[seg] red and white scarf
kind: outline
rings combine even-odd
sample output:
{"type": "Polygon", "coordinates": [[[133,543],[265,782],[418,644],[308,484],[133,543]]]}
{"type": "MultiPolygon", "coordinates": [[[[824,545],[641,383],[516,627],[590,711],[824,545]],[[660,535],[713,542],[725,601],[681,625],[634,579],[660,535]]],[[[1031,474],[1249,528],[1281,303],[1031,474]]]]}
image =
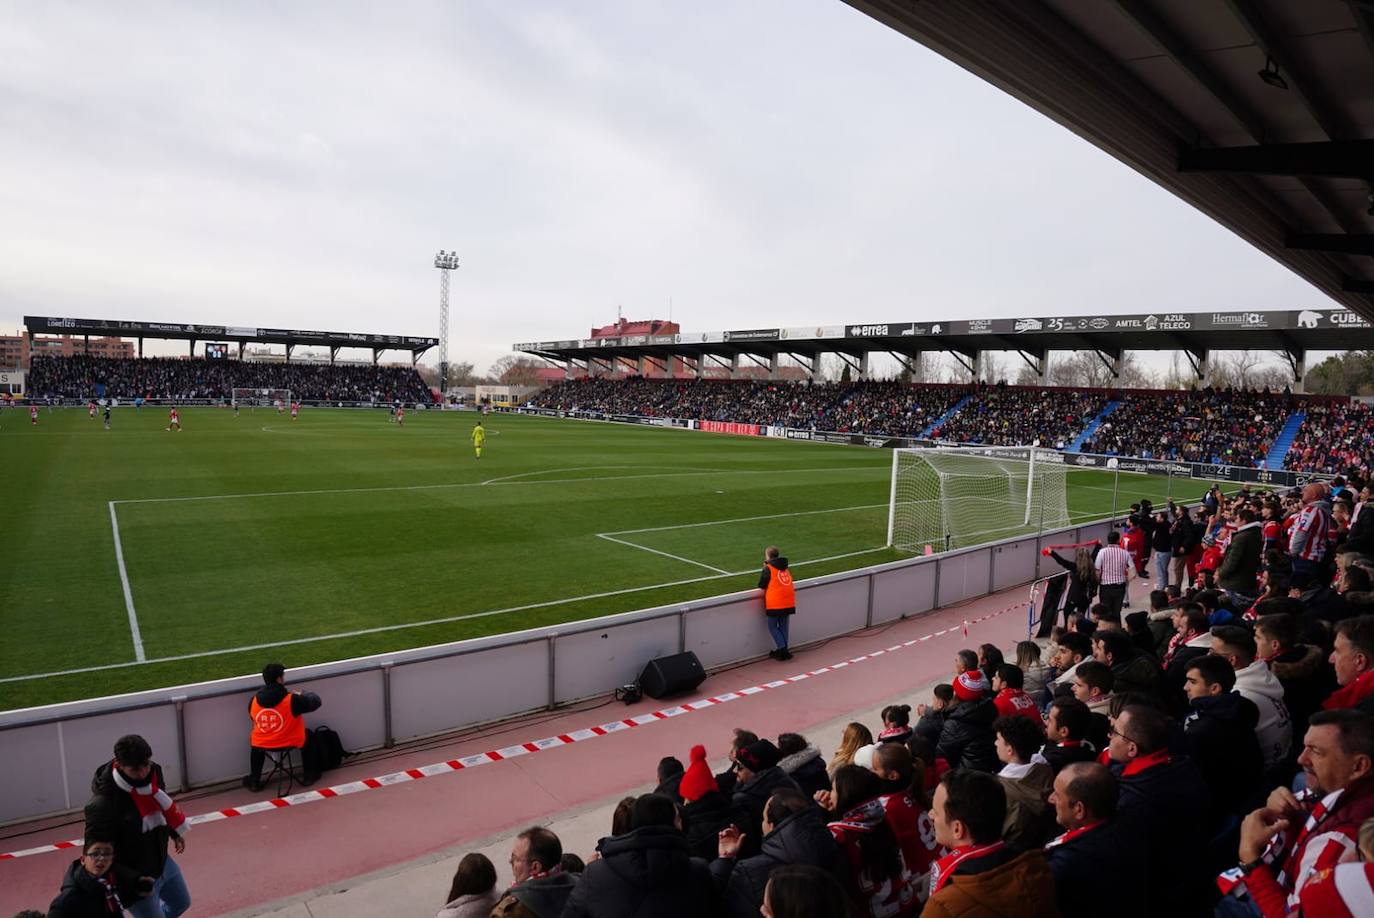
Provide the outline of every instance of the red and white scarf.
{"type": "Polygon", "coordinates": [[[101,888],[104,894],[104,903],[106,912],[115,915],[122,915],[124,911],[124,905],[117,892],[113,870],[106,874],[95,878],[96,882],[101,888]]]}
{"type": "Polygon", "coordinates": [[[990,844],[957,847],[934,864],[931,871],[931,896],[937,893],[949,882],[958,866],[966,861],[988,855],[1005,847],[1005,842],[999,841],[990,844]]]}
{"type": "Polygon", "coordinates": [[[133,786],[120,772],[116,763],[111,762],[112,776],[115,783],[120,789],[131,795],[134,804],[142,819],[142,831],[147,832],[164,825],[180,836],[190,828],[185,815],[167,794],[157,786],[157,771],[150,771],[148,784],[141,787],[133,786]]]}
{"type": "Polygon", "coordinates": [[[1044,846],[1047,850],[1064,844],[1091,831],[1100,827],[1105,824],[1105,820],[1098,820],[1098,821],[1067,831],[1049,842],[1044,846]]]}

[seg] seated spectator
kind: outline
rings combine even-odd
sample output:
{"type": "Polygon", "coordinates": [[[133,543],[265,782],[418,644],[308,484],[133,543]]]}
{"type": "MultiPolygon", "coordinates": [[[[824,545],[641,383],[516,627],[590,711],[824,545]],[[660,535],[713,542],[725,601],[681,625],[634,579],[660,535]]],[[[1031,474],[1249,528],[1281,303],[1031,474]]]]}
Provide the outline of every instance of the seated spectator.
{"type": "Polygon", "coordinates": [[[977,667],[983,674],[984,679],[990,684],[996,671],[1005,661],[1003,653],[995,644],[987,643],[980,645],[977,654],[977,667]]]}
{"type": "Polygon", "coordinates": [[[1114,679],[1114,692],[1136,692],[1157,696],[1159,692],[1160,669],[1156,661],[1141,651],[1124,631],[1093,634],[1093,658],[1111,667],[1114,679]]]}
{"type": "Polygon", "coordinates": [[[976,915],[1002,915],[1035,918],[1057,915],[1053,879],[1044,852],[1038,849],[1019,853],[1004,842],[1000,835],[1006,812],[1005,794],[997,777],[972,771],[952,771],[944,777],[936,790],[931,812],[937,841],[950,852],[933,868],[930,897],[921,913],[924,918],[952,918],[976,915]]]}
{"type": "Polygon", "coordinates": [[[1049,810],[1047,802],[1053,783],[1053,769],[1038,751],[1044,742],[1044,732],[1040,726],[1018,716],[998,718],[994,723],[997,754],[1004,767],[997,773],[1006,796],[1006,815],[1002,831],[1003,840],[1018,847],[1032,847],[1041,845],[1049,833],[1049,810]]]}
{"type": "Polygon", "coordinates": [[[678,802],[682,802],[678,787],[684,772],[684,768],[680,760],[672,756],[668,756],[661,759],[657,768],[657,786],[654,792],[663,794],[672,798],[678,802]]]}
{"type": "MultiPolygon", "coordinates": [[[[1321,706],[1321,702],[1334,687],[1334,680],[1319,647],[1300,642],[1297,618],[1287,613],[1263,614],[1255,622],[1256,657],[1267,664],[1282,686],[1284,701],[1292,720],[1294,738],[1305,734],[1307,721],[1321,706]]],[[[1289,758],[1295,761],[1301,744],[1293,743],[1289,758]]]]}
{"type": "Polygon", "coordinates": [[[1207,824],[1208,790],[1195,764],[1185,756],[1171,757],[1168,747],[1171,733],[1170,721],[1162,712],[1142,704],[1125,707],[1114,723],[1108,748],[1108,760],[1119,785],[1118,818],[1122,831],[1139,842],[1145,855],[1139,866],[1148,882],[1145,900],[1147,915],[1185,916],[1210,914],[1209,873],[1203,851],[1214,827],[1207,824]]]}
{"type": "Polygon", "coordinates": [[[1229,662],[1215,655],[1208,655],[1190,661],[1184,690],[1189,700],[1190,710],[1183,722],[1186,751],[1199,770],[1210,792],[1215,825],[1221,825],[1245,811],[1259,792],[1263,771],[1263,761],[1255,731],[1260,715],[1255,704],[1235,691],[1236,675],[1229,662]]]}
{"type": "MultiPolygon", "coordinates": [[[[285,667],[276,662],[267,664],[263,671],[264,688],[260,689],[249,702],[249,712],[252,723],[250,735],[250,773],[242,779],[243,786],[255,792],[264,789],[261,777],[267,752],[285,749],[303,749],[306,741],[306,727],[302,715],[319,709],[322,705],[321,697],[311,692],[291,692],[284,685],[285,667]]],[[[301,784],[310,785],[319,776],[312,774],[302,774],[301,784]]]]}
{"type": "Polygon", "coordinates": [[[882,710],[881,717],[884,725],[877,738],[878,743],[891,742],[902,744],[912,735],[910,724],[911,705],[889,705],[882,710]]]}
{"type": "MultiPolygon", "coordinates": [[[[679,782],[679,790],[684,803],[681,816],[690,856],[710,861],[716,856],[720,831],[731,825],[747,825],[749,821],[748,810],[734,805],[730,797],[722,793],[706,762],[706,749],[697,744],[689,751],[689,765],[679,782]]],[[[629,798],[630,807],[623,825],[614,827],[613,836],[629,832],[634,798],[629,798]]],[[[756,849],[760,839],[754,838],[750,849],[756,849]]]]}
{"type": "Polygon", "coordinates": [[[948,762],[936,754],[936,743],[917,733],[906,745],[913,762],[913,767],[919,766],[924,772],[924,788],[928,799],[940,779],[950,768],[948,762]]]}
{"type": "Polygon", "coordinates": [[[1176,711],[1184,706],[1183,689],[1188,662],[1211,652],[1211,636],[1206,614],[1198,604],[1188,603],[1174,611],[1175,635],[1170,641],[1162,662],[1164,668],[1163,681],[1164,700],[1171,711],[1176,711]]]}
{"type": "Polygon", "coordinates": [[[560,862],[561,869],[566,873],[571,874],[581,874],[585,869],[586,863],[577,855],[570,852],[564,852],[563,856],[560,862]]]}
{"type": "Polygon", "coordinates": [[[1067,697],[1054,700],[1049,709],[1046,724],[1046,741],[1040,752],[1056,773],[1076,762],[1095,761],[1099,752],[1086,737],[1093,728],[1092,713],[1086,704],[1073,697],[1067,697]]]}
{"type": "Polygon", "coordinates": [[[1042,652],[1040,647],[1034,640],[1024,640],[1016,645],[1017,656],[1016,665],[1021,669],[1023,678],[1023,690],[1033,698],[1039,707],[1048,701],[1048,684],[1050,676],[1049,669],[1042,661],[1042,652]]]}
{"type": "Polygon", "coordinates": [[[1332,710],[1314,714],[1307,732],[1299,762],[1307,777],[1307,791],[1300,796],[1283,786],[1273,790],[1265,806],[1250,813],[1242,824],[1239,851],[1240,867],[1224,873],[1217,883],[1225,894],[1266,918],[1283,918],[1299,905],[1306,886],[1318,872],[1330,869],[1355,850],[1359,826],[1374,814],[1374,717],[1356,710],[1332,710]]]}
{"type": "Polygon", "coordinates": [[[866,726],[857,722],[850,722],[845,728],[839,748],[827,766],[827,773],[829,778],[833,778],[834,772],[840,767],[847,764],[852,764],[854,754],[860,747],[873,744],[873,735],[866,726]]]}
{"type": "Polygon", "coordinates": [[[1333,918],[1360,918],[1374,906],[1374,818],[1364,820],[1358,831],[1359,862],[1338,864],[1335,868],[1316,872],[1304,887],[1299,897],[1299,914],[1309,916],[1329,916],[1333,918]]]}
{"type": "Polygon", "coordinates": [[[1149,613],[1143,609],[1125,615],[1125,632],[1135,643],[1140,652],[1152,660],[1157,660],[1157,644],[1154,634],[1149,625],[1149,613]]]}
{"type": "Polygon", "coordinates": [[[1084,661],[1092,658],[1091,640],[1086,636],[1073,632],[1066,632],[1058,641],[1056,654],[1051,661],[1059,673],[1050,683],[1051,691],[1054,695],[1071,692],[1077,666],[1084,661]]]}
{"type": "Polygon", "coordinates": [[[924,760],[915,758],[907,747],[884,744],[876,748],[872,770],[883,783],[883,792],[879,799],[883,804],[886,820],[901,852],[906,886],[917,891],[921,902],[926,898],[930,870],[940,853],[939,846],[935,843],[929,813],[928,782],[924,760]]]}
{"type": "Polygon", "coordinates": [[[1049,800],[1059,826],[1067,830],[1046,845],[1046,855],[1054,880],[1056,898],[1062,918],[1099,918],[1107,909],[1116,918],[1146,918],[1145,892],[1150,878],[1140,869],[1141,853],[1136,842],[1123,832],[1115,819],[1118,802],[1118,783],[1108,768],[1095,762],[1070,763],[1056,776],[1049,800]]]}
{"type": "Polygon", "coordinates": [[[562,918],[627,918],[638,915],[688,918],[715,913],[718,900],[707,862],[690,857],[675,805],[669,797],[650,793],[635,799],[632,830],[623,836],[602,839],[598,845],[599,858],[588,863],[567,900],[562,918]]]}
{"type": "Polygon", "coordinates": [[[988,693],[989,687],[978,669],[969,669],[957,676],[953,685],[956,702],[948,709],[937,745],[937,756],[946,760],[953,769],[967,768],[991,772],[997,768],[992,725],[997,715],[996,706],[988,693]]]}
{"type": "Polygon", "coordinates": [[[502,896],[496,888],[497,875],[495,868],[489,858],[478,852],[465,854],[459,863],[451,883],[445,906],[437,912],[435,918],[487,918],[502,896]]]}
{"type": "Polygon", "coordinates": [[[758,736],[751,731],[740,728],[734,728],[732,739],[727,756],[731,764],[725,771],[716,775],[721,791],[727,794],[733,794],[737,780],[737,774],[734,764],[738,750],[759,740],[758,736]]]}
{"type": "Polygon", "coordinates": [[[1333,652],[1330,657],[1339,688],[1328,697],[1321,707],[1327,710],[1354,708],[1374,716],[1374,616],[1362,616],[1337,623],[1333,652]]]}
{"type": "Polygon", "coordinates": [[[954,700],[953,686],[948,683],[939,683],[932,688],[932,700],[930,705],[917,705],[917,713],[920,718],[914,731],[916,735],[925,737],[933,743],[937,743],[948,711],[954,700]]]}
{"type": "Polygon", "coordinates": [[[132,868],[114,864],[114,843],[107,839],[88,835],[83,843],[82,855],[68,866],[58,895],[51,903],[47,914],[56,918],[80,918],[124,913],[125,909],[147,896],[152,890],[154,878],[149,876],[140,877],[132,868]]]}
{"type": "MultiPolygon", "coordinates": [[[[739,779],[732,797],[733,804],[747,814],[748,824],[738,826],[745,834],[751,834],[753,839],[762,839],[761,831],[763,811],[769,797],[778,790],[785,789],[800,791],[799,785],[777,765],[781,758],[776,747],[769,741],[765,739],[749,744],[736,752],[734,769],[739,779]]],[[[757,847],[747,845],[746,852],[750,857],[757,852],[757,847]]]]}
{"type": "MultiPolygon", "coordinates": [[[[558,835],[541,826],[533,826],[518,834],[513,843],[510,862],[514,882],[491,911],[491,918],[549,918],[568,913],[564,910],[571,906],[570,897],[579,884],[579,876],[564,873],[561,867],[563,852],[558,835]]],[[[602,839],[604,843],[614,839],[602,839]]]]}
{"type": "Polygon", "coordinates": [[[710,864],[711,874],[724,908],[723,914],[732,918],[751,918],[758,915],[770,875],[779,868],[789,865],[805,865],[817,867],[833,875],[842,869],[839,849],[826,824],[824,811],[815,806],[808,797],[792,790],[779,790],[770,797],[765,807],[762,823],[763,837],[759,855],[748,858],[739,858],[741,839],[737,828],[728,827],[719,834],[717,856],[710,864]]]}
{"type": "Polygon", "coordinates": [[[805,796],[809,799],[813,798],[816,791],[830,789],[831,783],[822,755],[818,747],[808,744],[804,737],[795,733],[784,733],[779,735],[777,745],[780,756],[779,767],[796,782],[805,796]]]}
{"type": "Polygon", "coordinates": [[[815,867],[790,865],[777,868],[771,873],[765,890],[763,907],[760,913],[767,918],[836,918],[847,914],[848,902],[843,889],[832,875],[815,867]]]}
{"type": "Polygon", "coordinates": [[[1107,719],[1115,683],[1115,677],[1110,667],[1096,660],[1083,661],[1077,668],[1073,688],[1074,697],[1088,707],[1090,714],[1090,726],[1087,738],[1096,748],[1106,749],[1108,729],[1107,719]]]}
{"type": "Polygon", "coordinates": [[[1264,662],[1255,659],[1256,647],[1252,632],[1241,626],[1232,625],[1212,628],[1212,652],[1225,659],[1235,668],[1236,678],[1235,691],[1255,704],[1260,714],[1256,730],[1266,770],[1281,766],[1287,759],[1292,742],[1292,724],[1284,699],[1283,687],[1264,662]]]}
{"type": "Polygon", "coordinates": [[[611,836],[617,836],[622,835],[630,831],[632,827],[633,809],[636,796],[628,796],[619,800],[612,814],[611,836]]]}
{"type": "Polygon", "coordinates": [[[1015,665],[1003,663],[997,670],[992,680],[991,688],[994,693],[994,704],[1000,716],[1022,716],[1041,726],[1043,722],[1034,699],[1023,688],[1024,683],[1021,669],[1015,665]]]}
{"type": "Polygon", "coordinates": [[[1168,593],[1163,588],[1150,591],[1148,617],[1149,625],[1154,641],[1154,655],[1162,662],[1170,644],[1170,640],[1176,633],[1174,622],[1175,609],[1172,605],[1168,593]]]}
{"type": "Polygon", "coordinates": [[[830,802],[834,818],[828,829],[840,848],[842,860],[847,866],[844,875],[850,899],[862,914],[912,915],[918,903],[918,890],[911,885],[913,879],[906,870],[898,843],[887,821],[886,810],[881,799],[883,787],[878,776],[866,769],[853,765],[841,768],[834,777],[834,790],[830,802]]]}

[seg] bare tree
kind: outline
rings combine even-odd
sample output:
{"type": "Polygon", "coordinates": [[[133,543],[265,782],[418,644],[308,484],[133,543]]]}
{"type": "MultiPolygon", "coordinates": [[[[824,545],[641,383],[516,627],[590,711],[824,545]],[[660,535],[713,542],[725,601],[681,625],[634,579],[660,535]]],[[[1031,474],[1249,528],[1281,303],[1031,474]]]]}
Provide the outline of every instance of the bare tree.
{"type": "Polygon", "coordinates": [[[528,356],[511,354],[498,359],[491,367],[488,374],[495,382],[507,385],[535,385],[539,382],[538,371],[548,367],[547,363],[528,356]]]}
{"type": "Polygon", "coordinates": [[[1119,362],[1119,377],[1114,378],[1109,364],[1095,351],[1076,351],[1067,357],[1051,362],[1049,376],[1051,385],[1084,388],[1092,387],[1101,388],[1148,388],[1156,384],[1157,380],[1151,372],[1142,366],[1134,353],[1128,352],[1123,354],[1119,362]]]}
{"type": "Polygon", "coordinates": [[[1288,372],[1282,367],[1266,359],[1267,352],[1249,350],[1232,352],[1215,360],[1211,372],[1212,385],[1220,387],[1249,388],[1258,388],[1262,387],[1281,388],[1291,382],[1288,372]]]}

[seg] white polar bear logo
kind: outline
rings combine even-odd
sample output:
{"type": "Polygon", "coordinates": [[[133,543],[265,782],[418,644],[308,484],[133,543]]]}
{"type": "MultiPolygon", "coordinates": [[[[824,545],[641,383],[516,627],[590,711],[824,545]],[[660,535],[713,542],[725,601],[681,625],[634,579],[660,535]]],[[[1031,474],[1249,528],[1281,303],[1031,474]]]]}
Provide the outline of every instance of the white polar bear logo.
{"type": "Polygon", "coordinates": [[[1319,321],[1322,317],[1321,313],[1310,310],[1304,310],[1299,313],[1297,323],[1299,328],[1316,328],[1319,321]]]}

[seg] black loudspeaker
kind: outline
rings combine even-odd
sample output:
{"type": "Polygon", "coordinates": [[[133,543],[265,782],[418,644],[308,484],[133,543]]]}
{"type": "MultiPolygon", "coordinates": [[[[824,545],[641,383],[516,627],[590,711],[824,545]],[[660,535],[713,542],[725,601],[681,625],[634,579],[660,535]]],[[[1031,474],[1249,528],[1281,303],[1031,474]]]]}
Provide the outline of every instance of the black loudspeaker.
{"type": "Polygon", "coordinates": [[[657,699],[692,691],[704,681],[706,674],[696,655],[689,651],[651,660],[640,675],[639,682],[644,694],[657,699]]]}

